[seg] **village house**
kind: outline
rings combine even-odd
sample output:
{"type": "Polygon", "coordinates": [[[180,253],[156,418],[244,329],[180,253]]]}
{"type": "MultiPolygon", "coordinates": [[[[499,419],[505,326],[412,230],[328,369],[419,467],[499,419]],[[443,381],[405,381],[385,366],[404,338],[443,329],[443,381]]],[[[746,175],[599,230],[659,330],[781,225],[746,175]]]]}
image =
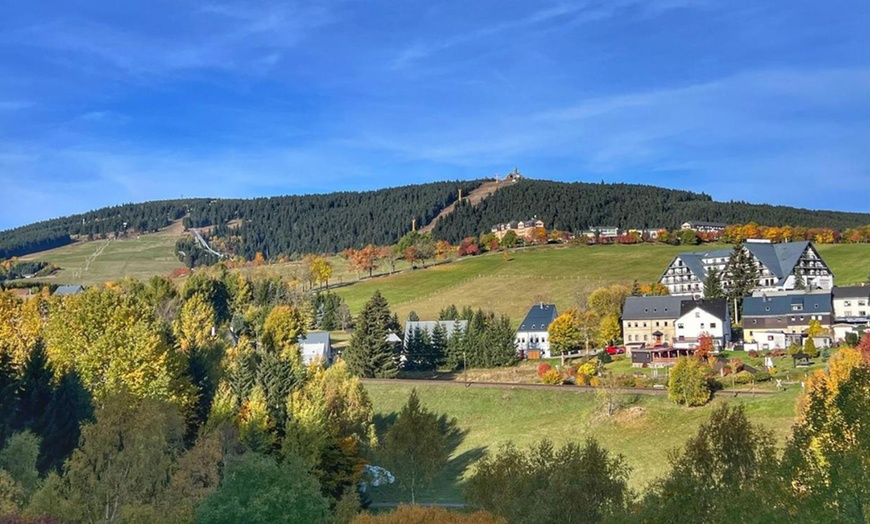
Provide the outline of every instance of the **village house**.
{"type": "Polygon", "coordinates": [[[843,341],[848,333],[854,333],[860,336],[870,323],[870,286],[855,286],[843,287],[835,286],[832,291],[833,298],[834,322],[832,327],[835,341],[843,341]]]}
{"type": "Polygon", "coordinates": [[[699,233],[707,233],[724,232],[727,226],[725,223],[694,221],[689,221],[681,225],[681,230],[693,230],[699,233]]]}
{"type": "Polygon", "coordinates": [[[623,338],[628,348],[666,344],[670,344],[676,335],[676,323],[681,315],[681,304],[690,298],[677,296],[648,296],[642,297],[628,296],[625,301],[622,312],[623,338]]]}
{"type": "MultiPolygon", "coordinates": [[[[758,285],[755,290],[769,291],[795,289],[796,282],[795,273],[800,274],[807,289],[832,290],[834,275],[809,241],[774,244],[765,240],[748,240],[742,245],[758,269],[759,275],[758,285]]],[[[669,289],[670,295],[692,295],[698,298],[703,298],[704,285],[708,272],[715,267],[723,276],[723,288],[727,291],[729,283],[724,276],[732,249],[714,250],[716,251],[684,253],[677,255],[659,279],[660,283],[669,289]]]]}
{"type": "Polygon", "coordinates": [[[508,231],[514,231],[518,238],[523,239],[527,237],[531,237],[537,228],[545,228],[544,222],[536,217],[532,218],[532,219],[520,221],[514,221],[506,223],[496,224],[491,228],[491,232],[495,234],[500,241],[508,231]]]}
{"type": "Polygon", "coordinates": [[[406,350],[407,348],[407,341],[411,339],[410,335],[419,329],[421,332],[425,332],[431,338],[436,326],[440,324],[445,329],[447,340],[451,339],[455,334],[465,332],[468,324],[468,320],[440,320],[438,321],[406,321],[403,338],[406,350]]]}
{"type": "Polygon", "coordinates": [[[693,300],[682,301],[680,309],[681,315],[676,321],[675,336],[673,346],[679,348],[693,348],[698,345],[700,337],[704,335],[711,335],[714,347],[721,349],[731,342],[731,321],[730,310],[727,299],[719,299],[693,300]]]}
{"type": "MultiPolygon", "coordinates": [[[[743,328],[744,342],[758,345],[758,349],[784,348],[793,343],[802,344],[811,320],[817,320],[823,329],[830,330],[834,317],[831,293],[823,291],[809,292],[799,292],[772,295],[762,294],[745,298],[743,302],[743,328]]],[[[815,337],[816,343],[823,347],[832,345],[832,336],[815,337]]]]}
{"type": "Polygon", "coordinates": [[[55,296],[65,296],[76,295],[84,292],[84,287],[81,285],[61,285],[56,288],[53,294],[55,296]]]}
{"type": "Polygon", "coordinates": [[[325,368],[332,363],[333,356],[329,332],[325,331],[313,331],[307,333],[304,337],[300,337],[299,342],[299,346],[300,354],[303,365],[307,366],[315,362],[320,362],[325,368]]]}
{"type": "Polygon", "coordinates": [[[515,340],[516,346],[521,358],[535,359],[551,357],[548,330],[549,326],[557,316],[556,305],[540,303],[531,308],[518,329],[515,340]]]}

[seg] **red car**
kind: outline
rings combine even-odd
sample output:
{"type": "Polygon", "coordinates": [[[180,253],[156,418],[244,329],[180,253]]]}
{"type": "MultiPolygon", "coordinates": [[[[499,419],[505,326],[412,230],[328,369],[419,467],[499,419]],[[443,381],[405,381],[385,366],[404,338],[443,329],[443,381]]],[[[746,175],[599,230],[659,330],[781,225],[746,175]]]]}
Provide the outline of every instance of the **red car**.
{"type": "Polygon", "coordinates": [[[607,346],[604,350],[610,355],[624,354],[625,352],[625,348],[621,347],[607,346]]]}

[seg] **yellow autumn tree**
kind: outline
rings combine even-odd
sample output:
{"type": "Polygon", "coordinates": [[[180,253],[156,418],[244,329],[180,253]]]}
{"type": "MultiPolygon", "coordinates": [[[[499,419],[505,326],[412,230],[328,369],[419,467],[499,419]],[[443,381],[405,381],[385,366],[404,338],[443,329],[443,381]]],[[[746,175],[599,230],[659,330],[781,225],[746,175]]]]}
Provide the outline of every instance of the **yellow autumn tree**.
{"type": "Polygon", "coordinates": [[[268,314],[263,325],[262,343],[266,350],[280,353],[286,356],[294,352],[298,356],[298,340],[300,336],[305,334],[305,317],[297,307],[281,305],[273,308],[268,314]]]}
{"type": "Polygon", "coordinates": [[[621,338],[622,332],[618,315],[611,314],[602,318],[599,324],[598,334],[603,345],[610,344],[621,338]]]}
{"type": "Polygon", "coordinates": [[[185,301],[180,310],[179,315],[173,327],[182,351],[187,352],[195,348],[205,348],[211,346],[216,339],[212,333],[216,324],[216,315],[213,307],[200,293],[196,293],[185,301]]]}
{"type": "Polygon", "coordinates": [[[582,346],[584,338],[580,318],[580,314],[575,307],[564,312],[555,319],[548,327],[548,334],[551,352],[554,355],[559,355],[573,351],[578,349],[582,346]]]}
{"type": "Polygon", "coordinates": [[[240,440],[251,450],[257,452],[268,452],[275,443],[275,435],[273,434],[274,424],[269,415],[265,392],[260,385],[256,385],[252,390],[249,396],[242,404],[239,410],[238,421],[240,440]]]}
{"type": "Polygon", "coordinates": [[[44,323],[42,312],[47,306],[47,299],[41,294],[23,301],[10,292],[0,292],[0,353],[6,353],[10,355],[14,367],[19,370],[23,369],[31,349],[42,334],[44,323]]]}

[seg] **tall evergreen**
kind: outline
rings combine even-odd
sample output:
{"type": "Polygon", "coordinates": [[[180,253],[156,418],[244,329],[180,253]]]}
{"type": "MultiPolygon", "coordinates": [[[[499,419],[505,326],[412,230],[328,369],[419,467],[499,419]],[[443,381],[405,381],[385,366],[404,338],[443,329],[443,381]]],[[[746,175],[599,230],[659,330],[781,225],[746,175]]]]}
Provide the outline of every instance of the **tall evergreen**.
{"type": "Polygon", "coordinates": [[[804,279],[802,271],[797,268],[797,266],[793,270],[794,278],[794,289],[799,290],[806,290],[807,288],[805,279],[804,279]]]}
{"type": "Polygon", "coordinates": [[[438,322],[433,329],[430,342],[430,361],[432,368],[437,368],[443,364],[447,347],[448,335],[447,331],[444,325],[438,322]]]}
{"type": "Polygon", "coordinates": [[[722,283],[722,275],[720,271],[714,267],[709,269],[704,283],[704,298],[710,299],[715,298],[720,298],[724,296],[724,293],[722,283]]]}
{"type": "Polygon", "coordinates": [[[387,341],[388,334],[392,331],[395,326],[387,301],[377,290],[372,297],[366,304],[356,320],[356,327],[348,347],[344,352],[343,357],[346,362],[351,373],[363,377],[391,378],[396,376],[398,369],[397,358],[392,344],[387,341]]]}
{"type": "Polygon", "coordinates": [[[758,268],[748,250],[741,244],[737,244],[733,249],[726,267],[726,274],[728,282],[728,299],[737,305],[735,312],[741,311],[742,302],[745,297],[750,295],[753,289],[758,286],[758,278],[759,280],[758,268]]]}
{"type": "Polygon", "coordinates": [[[639,283],[637,279],[635,279],[632,284],[631,296],[639,297],[643,295],[642,294],[639,283]]]}
{"type": "Polygon", "coordinates": [[[38,339],[31,350],[24,368],[20,382],[19,397],[19,407],[14,427],[17,431],[28,429],[39,435],[43,435],[45,428],[45,422],[44,418],[53,393],[52,380],[52,372],[48,364],[43,341],[38,339]]]}
{"type": "Polygon", "coordinates": [[[439,314],[439,320],[455,320],[459,319],[459,313],[455,305],[451,303],[451,305],[447,307],[442,309],[439,314]]]}
{"type": "Polygon", "coordinates": [[[38,466],[40,471],[44,473],[50,470],[59,470],[62,464],[78,445],[81,425],[91,420],[93,416],[93,408],[91,396],[84,387],[76,372],[72,371],[62,376],[55,389],[44,416],[45,428],[42,434],[42,449],[38,466]]]}
{"type": "Polygon", "coordinates": [[[413,370],[426,370],[433,369],[432,360],[432,351],[430,338],[427,330],[416,327],[410,334],[409,340],[405,342],[404,360],[403,365],[406,369],[413,370]]]}
{"type": "Polygon", "coordinates": [[[18,409],[18,390],[19,382],[16,375],[9,352],[0,350],[0,443],[4,442],[11,434],[14,428],[14,423],[18,409]]]}

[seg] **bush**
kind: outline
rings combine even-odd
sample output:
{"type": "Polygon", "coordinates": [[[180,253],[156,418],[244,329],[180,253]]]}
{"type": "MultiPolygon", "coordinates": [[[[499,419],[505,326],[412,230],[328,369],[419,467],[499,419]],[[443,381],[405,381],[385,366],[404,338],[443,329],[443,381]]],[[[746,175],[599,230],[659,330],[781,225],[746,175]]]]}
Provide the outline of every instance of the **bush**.
{"type": "Polygon", "coordinates": [[[605,364],[609,363],[613,360],[610,355],[606,350],[602,350],[597,356],[598,360],[603,364],[605,364]]]}
{"type": "Polygon", "coordinates": [[[558,385],[563,383],[563,378],[561,374],[558,370],[552,368],[543,373],[541,377],[542,382],[545,384],[558,385]]]}
{"type": "Polygon", "coordinates": [[[744,364],[741,359],[737,358],[735,358],[731,360],[731,367],[735,372],[739,372],[743,370],[744,364]]]}
{"type": "Polygon", "coordinates": [[[731,374],[732,373],[732,369],[731,367],[726,365],[722,369],[722,376],[727,376],[731,374]]]}
{"type": "Polygon", "coordinates": [[[777,348],[770,354],[774,357],[782,357],[786,355],[786,352],[779,348],[777,348]]]}
{"type": "Polygon", "coordinates": [[[547,362],[542,362],[538,364],[537,369],[537,376],[542,379],[544,375],[551,370],[552,370],[552,366],[547,362]]]}
{"type": "Polygon", "coordinates": [[[612,361],[615,362],[619,362],[625,360],[625,358],[626,358],[624,354],[618,354],[614,356],[612,356],[612,361]]]}
{"type": "Polygon", "coordinates": [[[757,382],[761,382],[770,381],[771,379],[771,374],[767,372],[761,371],[760,371],[755,374],[754,375],[754,380],[757,382]]]}
{"type": "Polygon", "coordinates": [[[645,388],[649,387],[648,381],[644,378],[641,378],[637,377],[639,378],[634,378],[634,387],[637,388],[645,388]]]}
{"type": "Polygon", "coordinates": [[[757,350],[751,350],[746,354],[751,358],[758,358],[759,356],[759,354],[757,350]]]}
{"type": "Polygon", "coordinates": [[[754,379],[753,374],[747,371],[740,371],[734,375],[733,380],[734,384],[743,385],[751,383],[754,379]]]}
{"type": "Polygon", "coordinates": [[[585,374],[581,373],[577,373],[574,378],[574,381],[575,385],[580,386],[585,386],[589,385],[589,376],[585,374]]]}
{"type": "Polygon", "coordinates": [[[601,381],[599,377],[595,376],[594,376],[590,378],[589,382],[589,386],[597,388],[601,386],[601,381]]]}
{"type": "Polygon", "coordinates": [[[596,363],[589,361],[579,366],[577,370],[577,374],[583,374],[589,377],[595,376],[598,369],[596,363]]]}
{"type": "Polygon", "coordinates": [[[671,371],[668,383],[668,398],[678,404],[689,406],[699,406],[705,404],[710,398],[711,394],[710,387],[707,380],[708,368],[696,359],[681,357],[671,371]]]}

